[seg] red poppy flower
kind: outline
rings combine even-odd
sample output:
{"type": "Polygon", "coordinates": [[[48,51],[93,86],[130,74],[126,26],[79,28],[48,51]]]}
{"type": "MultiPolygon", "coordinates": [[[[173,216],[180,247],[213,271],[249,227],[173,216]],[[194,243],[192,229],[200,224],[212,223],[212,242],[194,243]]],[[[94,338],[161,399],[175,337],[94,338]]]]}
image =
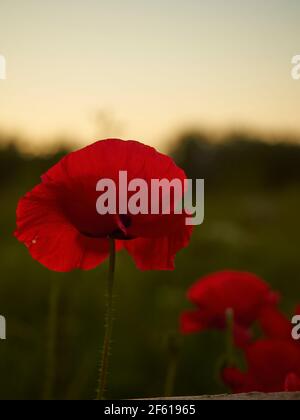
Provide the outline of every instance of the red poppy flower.
{"type": "Polygon", "coordinates": [[[278,308],[269,306],[262,309],[259,319],[260,325],[264,334],[268,338],[281,339],[285,340],[292,339],[291,333],[292,331],[292,326],[291,322],[278,308]]]}
{"type": "Polygon", "coordinates": [[[294,373],[290,373],[292,374],[287,375],[285,382],[284,390],[287,392],[296,392],[300,391],[300,374],[299,376],[294,373]]]}
{"type": "Polygon", "coordinates": [[[125,248],[131,255],[141,270],[174,270],[174,261],[177,251],[188,245],[192,231],[185,223],[185,215],[169,214],[146,215],[142,214],[134,215],[99,215],[96,210],[96,203],[99,195],[95,188],[100,179],[112,179],[117,187],[117,197],[119,189],[119,171],[127,171],[129,181],[137,178],[145,180],[150,189],[151,179],[166,180],[180,179],[183,184],[186,177],[183,171],[168,157],[159,153],[154,149],[137,142],[111,139],[97,142],[85,148],[70,154],[65,157],[42,177],[42,182],[24,197],[20,200],[17,211],[17,224],[16,237],[27,246],[32,257],[51,270],[65,272],[78,268],[86,270],[93,269],[108,257],[109,249],[109,236],[116,239],[118,249],[125,248]]]}
{"type": "MultiPolygon", "coordinates": [[[[290,340],[294,341],[292,337],[292,330],[293,326],[290,319],[287,318],[277,307],[267,306],[262,309],[259,319],[259,323],[264,334],[268,338],[280,339],[285,340],[290,340]]],[[[300,315],[300,307],[298,306],[295,311],[295,315],[300,315]]]]}
{"type": "Polygon", "coordinates": [[[211,328],[222,329],[226,328],[226,314],[229,309],[233,311],[234,317],[234,331],[237,344],[242,347],[248,343],[251,336],[249,330],[252,324],[258,319],[262,309],[266,306],[275,305],[278,300],[278,296],[272,292],[267,284],[254,274],[234,271],[225,271],[210,275],[201,279],[192,286],[188,293],[188,299],[197,306],[197,310],[184,312],[181,317],[181,331],[186,334],[196,332],[200,332],[211,328]]]}
{"type": "Polygon", "coordinates": [[[228,368],[223,371],[223,380],[235,393],[250,392],[267,392],[300,391],[300,348],[290,341],[278,340],[260,340],[248,347],[246,351],[246,357],[248,364],[248,371],[244,373],[234,368],[228,368]]]}

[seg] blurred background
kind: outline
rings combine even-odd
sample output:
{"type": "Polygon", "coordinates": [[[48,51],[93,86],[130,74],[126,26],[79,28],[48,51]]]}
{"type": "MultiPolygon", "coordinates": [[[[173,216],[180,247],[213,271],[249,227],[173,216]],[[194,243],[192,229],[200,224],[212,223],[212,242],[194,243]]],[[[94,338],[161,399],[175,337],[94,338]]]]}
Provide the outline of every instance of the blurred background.
{"type": "Polygon", "coordinates": [[[167,370],[176,362],[178,371],[174,395],[212,394],[226,391],[218,379],[217,372],[225,338],[220,332],[176,338],[175,350],[170,337],[177,337],[179,312],[190,307],[185,297],[188,287],[202,275],[218,270],[231,269],[254,271],[282,293],[282,307],[290,316],[295,305],[300,302],[299,251],[300,121],[299,117],[300,83],[291,79],[291,58],[300,51],[299,1],[295,0],[274,0],[263,3],[257,0],[162,1],[113,0],[107,3],[101,0],[40,2],[36,0],[2,0],[0,22],[0,52],[7,59],[7,80],[0,82],[0,314],[7,318],[7,341],[0,341],[0,399],[94,399],[100,350],[102,346],[106,265],[87,273],[56,274],[48,271],[30,258],[26,249],[13,238],[16,206],[19,198],[39,182],[40,175],[69,151],[101,138],[116,137],[137,139],[171,155],[191,178],[206,178],[206,222],[196,230],[191,245],[178,255],[176,272],[168,273],[140,273],[125,253],[118,254],[116,315],[109,398],[147,397],[163,395],[167,370]],[[55,342],[49,340],[49,308],[56,303],[58,315],[55,342]]]}

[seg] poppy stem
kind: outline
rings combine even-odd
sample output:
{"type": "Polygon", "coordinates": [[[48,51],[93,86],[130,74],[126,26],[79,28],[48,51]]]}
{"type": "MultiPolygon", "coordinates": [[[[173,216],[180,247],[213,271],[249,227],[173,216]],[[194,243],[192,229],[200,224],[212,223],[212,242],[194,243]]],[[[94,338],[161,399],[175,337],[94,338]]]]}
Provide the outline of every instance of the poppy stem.
{"type": "Polygon", "coordinates": [[[168,350],[168,360],[167,373],[165,382],[164,395],[167,398],[173,396],[174,392],[177,373],[179,361],[180,346],[179,337],[175,334],[170,334],[168,337],[168,344],[167,342],[168,350]]]}
{"type": "Polygon", "coordinates": [[[109,362],[113,328],[114,306],[114,296],[113,292],[114,288],[115,268],[116,264],[116,244],[114,238],[109,238],[110,246],[110,251],[109,270],[108,274],[107,295],[107,299],[105,321],[105,332],[104,341],[101,360],[100,367],[98,387],[97,392],[97,396],[96,400],[104,400],[107,383],[109,362]]]}
{"type": "Polygon", "coordinates": [[[60,286],[57,280],[53,278],[51,281],[51,288],[49,300],[48,332],[47,344],[46,353],[46,372],[44,388],[43,395],[43,400],[52,400],[54,396],[53,393],[54,393],[56,374],[56,364],[57,336],[58,314],[58,309],[60,293],[60,286]]]}

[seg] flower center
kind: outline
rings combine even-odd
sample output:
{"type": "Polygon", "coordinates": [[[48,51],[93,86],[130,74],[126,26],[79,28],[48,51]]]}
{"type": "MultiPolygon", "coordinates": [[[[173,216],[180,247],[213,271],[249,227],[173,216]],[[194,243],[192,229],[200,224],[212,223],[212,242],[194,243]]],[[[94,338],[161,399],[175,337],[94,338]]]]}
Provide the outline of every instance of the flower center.
{"type": "Polygon", "coordinates": [[[110,236],[114,239],[125,240],[130,240],[135,239],[129,235],[125,232],[132,224],[132,222],[130,216],[126,215],[120,215],[119,217],[121,222],[125,229],[123,230],[120,228],[116,229],[110,236]]]}

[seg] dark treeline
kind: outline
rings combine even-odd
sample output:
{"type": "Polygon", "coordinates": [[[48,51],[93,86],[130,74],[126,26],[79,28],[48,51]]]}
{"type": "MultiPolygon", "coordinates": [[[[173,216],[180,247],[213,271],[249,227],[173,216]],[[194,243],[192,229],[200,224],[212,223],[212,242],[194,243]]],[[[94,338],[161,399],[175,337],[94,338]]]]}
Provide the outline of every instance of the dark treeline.
{"type": "Polygon", "coordinates": [[[0,188],[8,186],[17,182],[33,179],[39,179],[42,173],[44,173],[62,157],[67,151],[66,149],[60,151],[49,155],[42,156],[35,156],[21,153],[13,142],[0,148],[0,188]]]}
{"type": "MultiPolygon", "coordinates": [[[[194,132],[180,137],[172,148],[171,153],[175,160],[186,172],[189,178],[205,178],[210,189],[219,188],[239,188],[243,187],[252,188],[278,188],[293,184],[300,183],[300,146],[283,140],[275,144],[266,142],[259,138],[251,138],[245,134],[236,134],[227,137],[221,142],[213,142],[203,134],[194,132]]],[[[65,149],[51,155],[43,156],[31,156],[20,153],[13,142],[0,148],[0,188],[16,181],[24,180],[24,176],[28,179],[36,179],[66,153],[65,149]]],[[[0,138],[0,143],[4,144],[0,138]]]]}
{"type": "Polygon", "coordinates": [[[185,169],[190,178],[203,178],[207,181],[210,188],[230,187],[230,188],[246,186],[248,188],[277,188],[296,183],[300,183],[300,146],[296,144],[290,143],[284,139],[275,143],[268,143],[259,138],[251,138],[245,134],[234,134],[225,138],[224,141],[216,143],[211,141],[206,137],[200,133],[192,133],[181,136],[173,150],[172,154],[178,164],[185,169]]]}

